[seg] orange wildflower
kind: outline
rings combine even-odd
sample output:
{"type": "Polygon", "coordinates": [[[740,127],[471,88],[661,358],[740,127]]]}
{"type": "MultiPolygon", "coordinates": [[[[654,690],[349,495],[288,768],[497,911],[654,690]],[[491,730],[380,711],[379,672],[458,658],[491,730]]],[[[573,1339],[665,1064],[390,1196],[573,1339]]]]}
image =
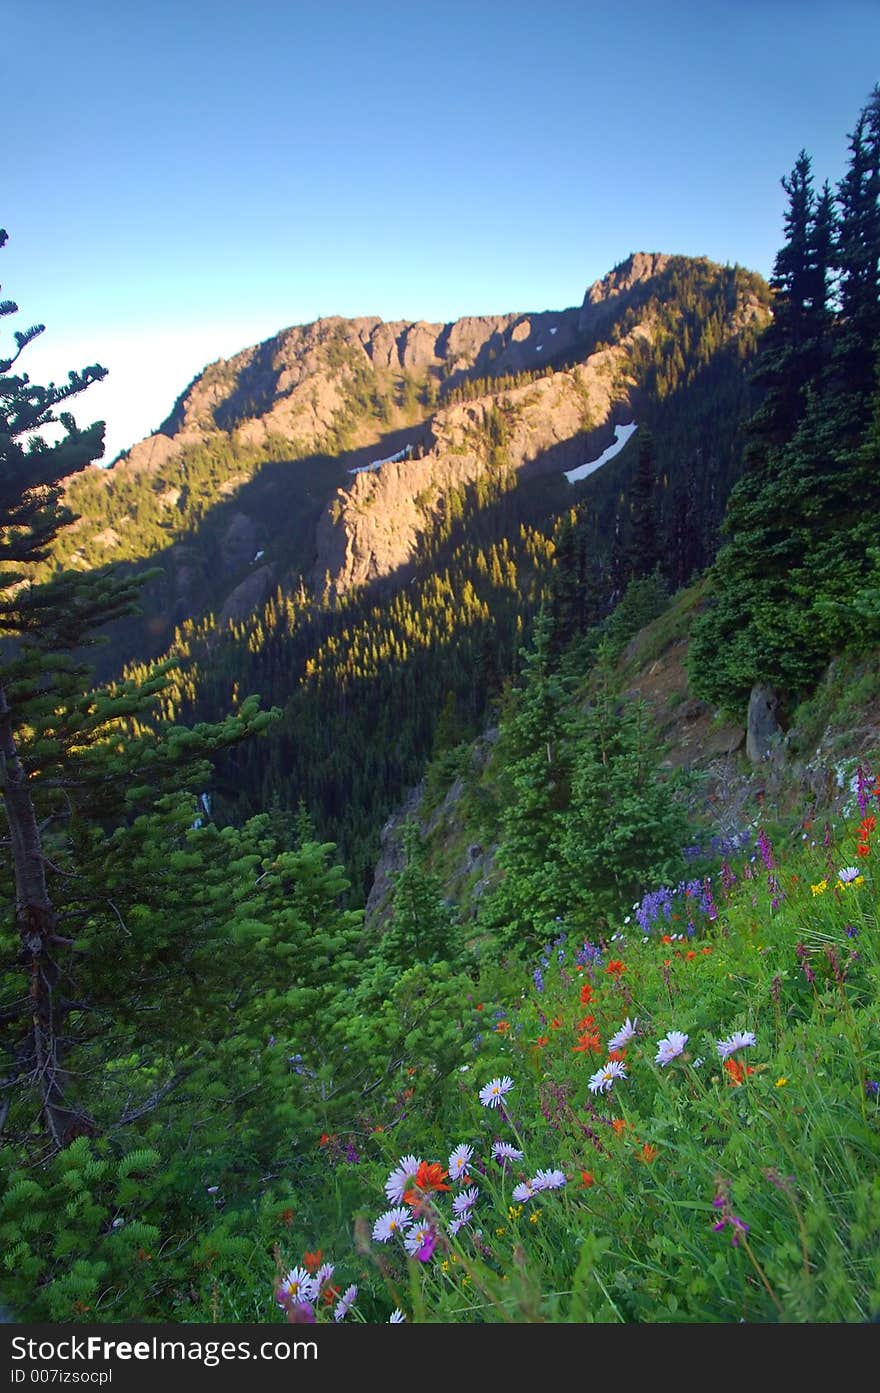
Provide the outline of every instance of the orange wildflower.
{"type": "Polygon", "coordinates": [[[652,1163],[658,1154],[657,1148],[649,1143],[645,1143],[638,1154],[640,1159],[647,1164],[652,1163]]]}
{"type": "Polygon", "coordinates": [[[608,1052],[608,1058],[613,1061],[623,1062],[626,1057],[626,1048],[621,1049],[608,1052]]]}
{"type": "Polygon", "coordinates": [[[504,1020],[499,1020],[495,1026],[495,1031],[498,1033],[504,1033],[510,1030],[510,1025],[508,1021],[504,1020]]]}
{"type": "Polygon", "coordinates": [[[322,1262],[322,1250],[319,1249],[314,1252],[307,1252],[303,1255],[302,1264],[306,1271],[313,1275],[316,1273],[322,1262]]]}
{"type": "Polygon", "coordinates": [[[319,1138],[318,1144],[322,1147],[328,1145],[333,1139],[330,1135],[326,1133],[322,1133],[319,1138]]]}
{"type": "Polygon", "coordinates": [[[592,1172],[585,1170],[581,1170],[581,1186],[578,1188],[589,1188],[596,1182],[592,1172]]]}
{"type": "Polygon", "coordinates": [[[672,940],[671,935],[665,934],[661,936],[661,941],[665,944],[671,943],[672,940]]]}
{"type": "Polygon", "coordinates": [[[608,964],[606,968],[606,973],[612,975],[619,976],[627,970],[622,960],[612,959],[608,964]]]}
{"type": "Polygon", "coordinates": [[[598,1033],[585,1032],[578,1039],[578,1044],[573,1049],[574,1051],[589,1052],[601,1052],[601,1046],[598,1033]]]}
{"type": "Polygon", "coordinates": [[[723,1066],[728,1075],[728,1083],[732,1086],[738,1087],[742,1085],[746,1074],[752,1074],[755,1072],[753,1066],[744,1066],[734,1059],[730,1058],[725,1061],[723,1066]]]}
{"type": "Polygon", "coordinates": [[[619,1135],[625,1130],[628,1125],[624,1119],[620,1118],[617,1118],[612,1120],[611,1124],[616,1134],[619,1135]]]}
{"type": "Polygon", "coordinates": [[[580,1000],[582,1004],[589,1004],[592,998],[593,992],[592,986],[589,982],[585,982],[582,987],[580,993],[580,1000]]]}
{"type": "Polygon", "coordinates": [[[556,1030],[562,1028],[564,1024],[563,1020],[558,1017],[554,1017],[550,1024],[552,1029],[556,1030]]]}
{"type": "Polygon", "coordinates": [[[288,1227],[292,1224],[294,1217],[294,1210],[291,1208],[286,1208],[279,1214],[279,1222],[288,1227]]]}
{"type": "Polygon", "coordinates": [[[541,1046],[546,1046],[550,1038],[546,1036],[539,1036],[536,1040],[536,1045],[541,1046]]]}
{"type": "Polygon", "coordinates": [[[439,1163],[429,1163],[422,1160],[415,1175],[415,1187],[404,1192],[403,1199],[409,1205],[414,1206],[428,1193],[436,1191],[450,1191],[450,1186],[444,1183],[448,1175],[447,1171],[442,1169],[439,1163]]]}

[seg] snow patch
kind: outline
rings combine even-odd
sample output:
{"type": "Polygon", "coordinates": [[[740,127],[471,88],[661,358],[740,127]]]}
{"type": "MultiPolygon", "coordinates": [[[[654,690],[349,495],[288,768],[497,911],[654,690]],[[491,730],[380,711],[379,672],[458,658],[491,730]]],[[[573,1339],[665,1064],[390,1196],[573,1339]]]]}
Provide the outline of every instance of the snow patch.
{"type": "Polygon", "coordinates": [[[571,483],[579,481],[589,476],[621,451],[637,429],[637,423],[633,422],[625,425],[619,425],[615,427],[615,441],[596,459],[586,463],[570,471],[565,471],[565,477],[571,483]]]}
{"type": "Polygon", "coordinates": [[[378,471],[382,465],[392,462],[399,462],[411,457],[413,453],[413,446],[407,445],[403,449],[392,455],[372,462],[366,465],[347,470],[351,474],[355,474],[363,472],[371,472],[378,471]]]}
{"type": "Polygon", "coordinates": [[[557,327],[552,327],[548,330],[551,336],[556,334],[557,332],[557,327]]]}

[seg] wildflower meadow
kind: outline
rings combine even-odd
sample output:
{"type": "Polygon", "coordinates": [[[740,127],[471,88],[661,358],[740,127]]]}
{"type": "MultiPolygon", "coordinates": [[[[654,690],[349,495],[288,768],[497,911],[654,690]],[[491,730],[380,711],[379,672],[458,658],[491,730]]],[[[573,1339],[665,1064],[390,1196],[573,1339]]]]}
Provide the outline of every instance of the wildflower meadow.
{"type": "MultiPolygon", "coordinates": [[[[513,977],[487,967],[458,1065],[441,1080],[429,1059],[412,1071],[404,1114],[374,1124],[346,1178],[347,1214],[340,1210],[313,1242],[334,1245],[338,1271],[280,1244],[274,1300],[289,1320],[456,1322],[798,1322],[870,1320],[880,1312],[880,1056],[876,858],[879,785],[863,786],[852,820],[776,841],[764,827],[703,879],[648,890],[612,933],[587,942],[560,922],[532,968],[513,977]]],[[[356,1139],[335,1137],[337,1157],[356,1139]]]]}

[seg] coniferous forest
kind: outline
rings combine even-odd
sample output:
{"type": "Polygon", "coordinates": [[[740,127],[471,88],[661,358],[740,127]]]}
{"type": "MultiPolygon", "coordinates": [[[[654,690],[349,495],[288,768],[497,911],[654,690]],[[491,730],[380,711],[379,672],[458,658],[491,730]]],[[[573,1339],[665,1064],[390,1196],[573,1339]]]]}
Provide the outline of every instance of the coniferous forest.
{"type": "Polygon", "coordinates": [[[0,304],[0,953],[0,1301],[19,1322],[864,1322],[880,1318],[880,882],[880,541],[880,89],[874,89],[848,136],[846,176],[831,187],[803,150],[782,182],[787,207],[772,278],[690,257],[633,254],[593,287],[582,310],[392,329],[411,348],[378,355],[381,321],[318,320],[205,370],[154,437],[102,468],[103,425],[80,426],[102,366],[72,370],[64,386],[32,383],[27,366],[40,305],[0,304]],[[602,468],[581,474],[628,424],[636,428],[602,468]]]}

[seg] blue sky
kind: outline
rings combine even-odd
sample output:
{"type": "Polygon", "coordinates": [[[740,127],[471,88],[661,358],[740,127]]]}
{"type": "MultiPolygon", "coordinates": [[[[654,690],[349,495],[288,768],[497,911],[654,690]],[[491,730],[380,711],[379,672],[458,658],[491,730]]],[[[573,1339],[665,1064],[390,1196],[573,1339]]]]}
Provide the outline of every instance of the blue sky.
{"type": "Polygon", "coordinates": [[[817,179],[839,180],[846,163],[847,135],[880,72],[880,4],[869,0],[680,0],[622,3],[449,0],[445,4],[197,0],[31,0],[5,10],[0,43],[6,150],[0,217],[11,238],[0,258],[2,292],[22,306],[15,328],[38,319],[48,331],[20,363],[39,382],[98,360],[111,377],[80,401],[81,419],[107,418],[108,458],[159,425],[182,387],[207,363],[293,324],[333,313],[446,321],[464,314],[564,307],[581,301],[586,287],[635,249],[702,255],[771,272],[785,200],[779,182],[803,146],[812,154],[817,179]]]}

